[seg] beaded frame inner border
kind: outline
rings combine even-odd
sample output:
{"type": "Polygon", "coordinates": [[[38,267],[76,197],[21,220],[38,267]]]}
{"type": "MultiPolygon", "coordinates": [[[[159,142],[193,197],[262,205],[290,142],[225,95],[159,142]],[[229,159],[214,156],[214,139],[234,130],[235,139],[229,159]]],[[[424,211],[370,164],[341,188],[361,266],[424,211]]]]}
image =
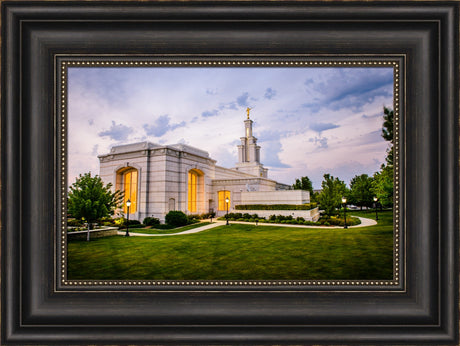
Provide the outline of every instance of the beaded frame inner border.
{"type": "Polygon", "coordinates": [[[395,289],[405,282],[400,278],[401,264],[405,265],[405,260],[401,260],[402,244],[402,236],[400,230],[400,163],[400,107],[401,93],[400,88],[401,74],[404,74],[401,57],[405,62],[404,55],[397,55],[372,57],[366,56],[346,56],[320,57],[310,56],[260,57],[255,56],[235,58],[190,58],[172,57],[171,59],[163,57],[95,56],[80,56],[55,56],[55,112],[55,119],[59,127],[58,140],[59,153],[57,158],[60,169],[60,223],[55,230],[55,243],[57,247],[55,254],[55,291],[58,283],[67,288],[102,288],[107,289],[111,287],[137,288],[157,290],[163,288],[168,290],[187,287],[198,288],[202,287],[217,289],[238,288],[242,289],[267,287],[272,289],[281,288],[299,289],[302,287],[309,290],[320,287],[347,290],[369,288],[373,291],[395,289]],[[394,79],[393,95],[394,127],[394,161],[393,254],[393,280],[232,280],[77,280],[67,280],[67,207],[66,203],[67,193],[67,119],[68,115],[67,104],[67,79],[69,67],[181,67],[300,67],[392,67],[394,79]]]}

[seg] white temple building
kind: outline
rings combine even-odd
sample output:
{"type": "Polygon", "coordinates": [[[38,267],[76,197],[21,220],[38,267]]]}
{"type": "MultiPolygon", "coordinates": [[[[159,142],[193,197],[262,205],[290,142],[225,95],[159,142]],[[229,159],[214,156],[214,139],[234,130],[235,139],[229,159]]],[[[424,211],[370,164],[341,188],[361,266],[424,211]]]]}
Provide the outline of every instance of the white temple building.
{"type": "MultiPolygon", "coordinates": [[[[111,148],[110,153],[98,156],[100,163],[100,175],[104,182],[113,184],[113,188],[124,192],[125,203],[129,198],[131,202],[129,218],[142,221],[146,216],[152,216],[164,221],[166,214],[172,210],[180,210],[187,214],[199,214],[216,211],[217,216],[222,216],[228,211],[234,211],[234,206],[250,204],[302,204],[311,202],[309,192],[302,190],[292,190],[290,185],[282,184],[268,178],[268,171],[260,161],[260,149],[254,136],[248,107],[247,118],[244,122],[245,136],[241,138],[241,145],[238,145],[238,162],[235,168],[225,168],[217,165],[216,160],[212,159],[206,151],[184,144],[162,145],[146,142],[115,146],[111,148]],[[229,200],[228,206],[225,199],[229,200]]],[[[298,210],[292,216],[301,216],[308,220],[315,220],[320,216],[305,210],[298,210]]],[[[261,214],[281,214],[282,211],[272,210],[261,214]]],[[[247,211],[252,214],[261,212],[255,211],[247,211]]],[[[128,211],[124,203],[124,214],[128,211]]]]}

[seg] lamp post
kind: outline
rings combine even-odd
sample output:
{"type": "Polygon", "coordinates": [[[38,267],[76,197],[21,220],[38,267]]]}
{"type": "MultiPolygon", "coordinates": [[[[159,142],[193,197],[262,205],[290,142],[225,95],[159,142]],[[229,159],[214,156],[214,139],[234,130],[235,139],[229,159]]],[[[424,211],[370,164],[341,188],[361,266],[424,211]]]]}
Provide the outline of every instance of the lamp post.
{"type": "Polygon", "coordinates": [[[344,209],[344,229],[347,229],[348,227],[346,221],[346,204],[347,200],[346,197],[342,197],[342,201],[344,209]]]}
{"type": "Polygon", "coordinates": [[[378,221],[378,198],[376,197],[373,198],[374,202],[376,215],[376,221],[378,221]]]}
{"type": "Polygon", "coordinates": [[[225,198],[226,206],[226,225],[229,225],[228,216],[228,210],[229,198],[227,197],[225,198]]]}
{"type": "Polygon", "coordinates": [[[127,219],[126,232],[125,236],[130,236],[129,233],[129,211],[131,203],[130,199],[128,199],[126,203],[127,209],[127,219]]]}

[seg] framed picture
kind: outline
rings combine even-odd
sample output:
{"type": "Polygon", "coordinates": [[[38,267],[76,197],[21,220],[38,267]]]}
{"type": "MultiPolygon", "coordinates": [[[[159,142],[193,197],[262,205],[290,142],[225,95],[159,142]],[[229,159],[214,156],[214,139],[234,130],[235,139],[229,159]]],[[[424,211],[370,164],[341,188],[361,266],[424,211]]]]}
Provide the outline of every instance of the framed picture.
{"type": "Polygon", "coordinates": [[[2,3],[2,39],[2,343],[9,344],[348,344],[358,343],[458,345],[458,3],[324,2],[90,2],[40,3],[6,1],[2,3]]]}
{"type": "Polygon", "coordinates": [[[61,267],[64,285],[79,285],[83,279],[96,286],[99,280],[149,280],[149,284],[181,283],[227,285],[276,285],[288,279],[291,284],[324,285],[324,279],[342,285],[399,286],[402,247],[399,228],[393,225],[393,209],[399,210],[399,205],[393,203],[393,170],[399,180],[399,162],[393,163],[392,155],[399,157],[399,142],[381,137],[384,118],[399,128],[400,81],[395,81],[403,73],[399,59],[307,58],[292,60],[169,60],[127,58],[105,61],[100,58],[63,57],[58,59],[62,131],[66,131],[68,176],[63,193],[68,191],[67,224],[59,236],[68,243],[57,256],[67,258],[61,267]],[[97,208],[104,193],[94,194],[94,181],[108,185],[105,210],[97,208]],[[299,172],[309,172],[309,176],[295,179],[299,172]],[[108,206],[116,197],[120,193],[118,205],[108,206]],[[391,119],[395,104],[396,120],[391,119]],[[356,104],[349,109],[351,98],[356,104]],[[100,239],[90,244],[91,237],[100,239]]]}

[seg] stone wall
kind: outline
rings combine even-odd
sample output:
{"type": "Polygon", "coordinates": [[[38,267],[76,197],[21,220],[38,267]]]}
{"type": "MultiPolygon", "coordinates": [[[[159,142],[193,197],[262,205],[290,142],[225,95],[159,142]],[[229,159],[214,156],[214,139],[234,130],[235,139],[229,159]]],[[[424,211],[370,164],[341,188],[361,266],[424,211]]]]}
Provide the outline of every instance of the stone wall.
{"type": "MultiPolygon", "coordinates": [[[[292,216],[294,219],[298,217],[302,217],[307,221],[318,221],[319,217],[320,217],[319,208],[315,208],[310,210],[237,210],[233,211],[233,212],[253,214],[257,214],[259,217],[268,219],[272,215],[292,216]]],[[[226,216],[225,215],[220,216],[226,216]]]]}
{"type": "Polygon", "coordinates": [[[295,204],[304,204],[310,202],[310,198],[309,191],[301,190],[278,190],[274,191],[243,191],[241,194],[241,204],[295,204]]]}
{"type": "MultiPolygon", "coordinates": [[[[114,227],[109,227],[111,228],[98,229],[94,230],[90,230],[90,239],[117,235],[118,228],[114,227]]],[[[87,230],[83,231],[68,232],[67,235],[68,240],[86,240],[87,238],[87,230]]]]}

